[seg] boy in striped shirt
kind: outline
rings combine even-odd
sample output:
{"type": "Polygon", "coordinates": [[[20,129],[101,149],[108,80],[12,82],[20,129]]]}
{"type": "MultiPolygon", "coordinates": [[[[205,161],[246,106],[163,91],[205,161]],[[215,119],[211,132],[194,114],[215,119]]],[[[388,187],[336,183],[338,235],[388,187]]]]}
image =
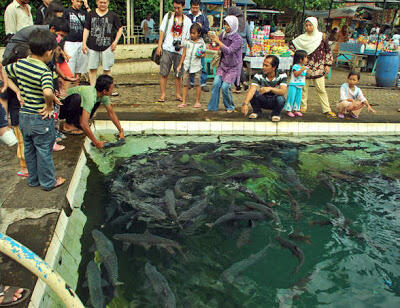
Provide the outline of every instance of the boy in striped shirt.
{"type": "Polygon", "coordinates": [[[52,73],[49,69],[46,64],[52,60],[54,50],[57,46],[56,36],[48,30],[40,29],[32,32],[29,39],[29,45],[32,55],[26,59],[22,59],[5,67],[6,72],[10,79],[16,80],[24,102],[20,110],[20,117],[19,126],[22,133],[25,147],[25,157],[29,175],[28,180],[28,185],[32,187],[41,186],[42,189],[49,191],[64,184],[65,179],[61,177],[56,178],[52,156],[55,139],[55,128],[53,116],[53,102],[60,103],[54,94],[52,73]]]}

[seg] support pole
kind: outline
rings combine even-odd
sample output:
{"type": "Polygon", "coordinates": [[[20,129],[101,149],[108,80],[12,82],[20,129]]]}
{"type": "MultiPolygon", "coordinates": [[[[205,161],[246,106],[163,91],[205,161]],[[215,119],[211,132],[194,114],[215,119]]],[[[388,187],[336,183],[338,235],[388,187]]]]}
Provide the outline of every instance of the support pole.
{"type": "Polygon", "coordinates": [[[376,49],[375,48],[374,60],[374,64],[376,61],[378,48],[380,40],[380,36],[382,32],[384,20],[384,14],[386,6],[386,0],[384,0],[383,9],[383,11],[381,21],[380,30],[377,36],[376,49]]]}
{"type": "Polygon", "coordinates": [[[161,25],[163,19],[164,13],[164,0],[160,0],[160,12],[159,21],[160,19],[159,25],[161,25]]]}
{"type": "Polygon", "coordinates": [[[65,305],[65,307],[72,308],[84,308],[84,306],[74,291],[68,285],[59,274],[54,271],[46,262],[25,246],[11,238],[1,233],[0,234],[0,251],[19,263],[47,284],[56,294],[65,305]]]}
{"type": "Polygon", "coordinates": [[[247,11],[248,7],[247,9],[247,3],[245,6],[244,13],[244,17],[247,22],[247,11]]]}
{"type": "Polygon", "coordinates": [[[131,17],[130,12],[131,0],[127,0],[127,8],[126,12],[127,28],[127,44],[130,44],[131,30],[131,17]]]}
{"type": "Polygon", "coordinates": [[[330,17],[333,4],[333,1],[335,0],[331,0],[329,8],[328,17],[328,21],[327,19],[328,25],[329,23],[331,27],[330,31],[332,28],[331,19],[330,17]]]}
{"type": "Polygon", "coordinates": [[[221,7],[220,20],[220,28],[222,31],[223,25],[223,12],[224,6],[222,3],[221,7]]]}
{"type": "Polygon", "coordinates": [[[303,0],[303,7],[302,14],[302,18],[301,22],[302,20],[301,24],[304,25],[305,16],[305,12],[306,0],[303,0]]]}

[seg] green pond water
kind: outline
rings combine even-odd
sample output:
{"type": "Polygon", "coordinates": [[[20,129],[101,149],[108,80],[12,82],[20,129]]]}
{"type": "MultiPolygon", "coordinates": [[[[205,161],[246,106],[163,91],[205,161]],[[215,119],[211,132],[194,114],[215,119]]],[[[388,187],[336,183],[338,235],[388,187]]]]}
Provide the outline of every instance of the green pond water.
{"type": "MultiPolygon", "coordinates": [[[[117,297],[111,287],[104,288],[109,307],[162,307],[163,300],[155,294],[144,272],[145,262],[150,262],[164,276],[175,296],[178,307],[400,307],[400,164],[399,139],[394,137],[358,138],[293,138],[249,137],[173,136],[130,136],[124,146],[101,151],[91,150],[89,163],[90,171],[83,209],[88,218],[82,239],[84,249],[78,292],[84,303],[89,297],[88,290],[82,287],[87,264],[90,260],[101,261],[88,249],[93,243],[90,230],[99,229],[113,242],[119,261],[119,280],[125,284],[118,287],[117,297]],[[182,229],[151,226],[151,222],[135,221],[127,226],[113,226],[105,219],[110,202],[115,198],[110,192],[113,183],[124,180],[122,191],[132,189],[131,176],[125,179],[123,173],[135,166],[137,179],[140,171],[154,164],[154,174],[149,170],[149,177],[160,173],[157,161],[207,142],[218,143],[216,151],[179,156],[179,167],[193,159],[204,171],[204,181],[184,188],[194,196],[202,194],[206,186],[213,190],[204,213],[182,229]],[[262,199],[275,202],[274,210],[280,218],[279,226],[270,220],[221,224],[212,228],[206,225],[232,210],[232,199],[237,207],[252,199],[242,193],[234,191],[229,185],[231,175],[255,171],[262,176],[240,182],[252,190],[262,199]],[[121,242],[111,239],[115,233],[142,233],[149,228],[152,233],[174,240],[181,245],[184,255],[177,252],[173,255],[162,249],[132,246],[124,252],[121,242]],[[309,241],[293,241],[304,253],[304,263],[295,274],[299,261],[287,248],[282,248],[275,239],[278,235],[285,239],[296,232],[306,236],[309,241]],[[262,257],[229,282],[221,278],[222,273],[236,263],[257,253],[270,244],[262,257]],[[346,223],[328,213],[326,206],[329,202],[342,212],[346,223]],[[287,191],[298,201],[301,219],[295,219],[287,191]],[[304,190],[290,179],[288,169],[293,170],[304,190]],[[213,159],[210,154],[225,150],[227,155],[213,159]],[[317,225],[327,221],[331,222],[326,225],[317,225]],[[334,186],[334,193],[327,183],[334,186]]],[[[169,182],[153,191],[163,197],[165,188],[174,188],[175,182],[169,182]]],[[[186,176],[196,175],[199,171],[195,170],[186,176]]]]}

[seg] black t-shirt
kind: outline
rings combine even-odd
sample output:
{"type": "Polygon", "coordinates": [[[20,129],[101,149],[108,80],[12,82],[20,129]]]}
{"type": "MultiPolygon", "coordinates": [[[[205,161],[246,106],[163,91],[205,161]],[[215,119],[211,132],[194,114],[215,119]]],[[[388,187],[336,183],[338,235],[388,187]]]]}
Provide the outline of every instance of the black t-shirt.
{"type": "Polygon", "coordinates": [[[87,46],[91,49],[97,51],[103,51],[110,47],[112,43],[115,38],[116,33],[119,29],[121,27],[121,23],[116,13],[109,11],[103,16],[99,16],[95,10],[88,14],[86,20],[85,24],[85,28],[89,30],[89,36],[87,42],[87,46]]]}
{"type": "Polygon", "coordinates": [[[68,22],[69,26],[69,32],[65,40],[67,41],[76,42],[82,42],[83,35],[83,31],[85,23],[87,12],[83,9],[77,10],[71,7],[67,9],[66,9],[63,14],[63,18],[68,22]]]}

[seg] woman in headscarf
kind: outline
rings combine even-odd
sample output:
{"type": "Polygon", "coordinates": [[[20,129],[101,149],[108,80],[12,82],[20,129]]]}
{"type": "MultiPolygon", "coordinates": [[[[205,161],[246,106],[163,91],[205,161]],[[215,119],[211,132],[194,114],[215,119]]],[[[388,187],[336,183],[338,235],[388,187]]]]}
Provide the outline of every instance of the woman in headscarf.
{"type": "Polygon", "coordinates": [[[239,25],[238,32],[242,39],[242,54],[241,69],[237,79],[235,83],[236,90],[233,90],[234,93],[240,93],[241,87],[241,83],[244,83],[246,80],[246,75],[243,69],[243,60],[246,54],[247,49],[247,45],[248,45],[251,53],[252,45],[252,40],[251,31],[249,25],[246,21],[242,10],[235,6],[231,6],[233,7],[228,8],[227,13],[229,15],[235,15],[238,19],[239,25]]]}
{"type": "Polygon", "coordinates": [[[307,109],[308,93],[310,82],[313,81],[316,88],[320,103],[322,108],[322,112],[329,118],[336,118],[336,114],[331,111],[327,93],[325,87],[325,75],[328,74],[333,62],[332,54],[327,36],[318,30],[318,20],[314,17],[307,17],[305,24],[305,33],[301,35],[292,41],[292,46],[297,50],[306,50],[308,57],[308,63],[307,65],[309,74],[306,78],[306,85],[304,86],[301,104],[301,112],[306,113],[307,109]]]}
{"type": "Polygon", "coordinates": [[[237,33],[239,25],[237,17],[233,16],[227,16],[224,20],[224,30],[218,37],[215,35],[209,35],[213,42],[220,46],[221,56],[220,64],[217,70],[211,93],[211,98],[206,111],[217,111],[219,106],[220,94],[220,89],[222,88],[223,103],[228,113],[232,113],[235,108],[232,96],[232,86],[237,79],[239,73],[241,68],[240,64],[242,60],[242,40],[239,34],[237,33]]]}

